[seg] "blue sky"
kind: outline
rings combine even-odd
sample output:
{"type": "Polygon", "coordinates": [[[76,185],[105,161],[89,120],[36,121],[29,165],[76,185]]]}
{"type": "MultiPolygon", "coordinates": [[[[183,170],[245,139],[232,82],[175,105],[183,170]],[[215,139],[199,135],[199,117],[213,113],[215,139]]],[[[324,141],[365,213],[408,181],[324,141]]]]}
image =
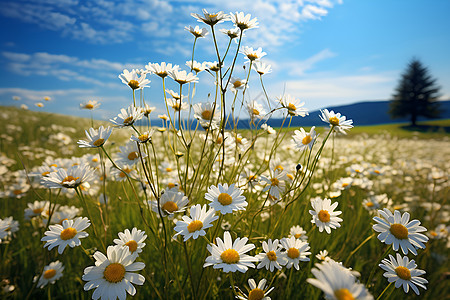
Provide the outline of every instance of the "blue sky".
{"type": "MultiPolygon", "coordinates": [[[[103,104],[93,115],[100,119],[108,119],[130,104],[130,89],[117,78],[123,69],[142,68],[148,63],[175,63],[186,69],[185,62],[191,59],[193,36],[183,28],[190,25],[208,26],[197,21],[189,14],[203,10],[231,12],[244,11],[259,19],[259,28],[248,30],[241,44],[252,48],[262,47],[267,54],[262,60],[272,65],[273,72],[264,76],[265,85],[272,99],[286,92],[301,99],[310,110],[368,100],[384,100],[389,98],[408,62],[414,57],[420,59],[429,69],[433,77],[437,78],[444,99],[450,99],[450,20],[448,16],[450,1],[442,0],[427,1],[349,0],[338,1],[328,0],[253,0],[205,1],[123,0],[119,1],[101,0],[93,1],[71,0],[3,0],[0,15],[1,34],[0,39],[0,105],[28,105],[30,109],[86,116],[86,111],[80,111],[79,104],[90,99],[99,101],[103,104]],[[38,102],[44,102],[45,107],[39,108],[34,105],[38,102]],[[51,97],[51,101],[43,101],[45,96],[51,97]],[[20,101],[14,101],[13,96],[19,97],[20,101]]],[[[157,108],[155,114],[164,112],[161,84],[159,77],[151,76],[150,88],[145,89],[146,101],[157,108]]],[[[195,55],[197,61],[215,61],[210,34],[206,38],[198,40],[195,55]]],[[[194,102],[205,102],[209,92],[213,92],[213,80],[205,73],[200,78],[194,102]]],[[[246,96],[249,101],[261,97],[261,88],[255,72],[249,83],[250,89],[246,96]]],[[[245,61],[240,54],[236,76],[245,77],[242,66],[245,61]]],[[[221,28],[232,28],[232,22],[221,23],[221,28]]],[[[224,35],[220,40],[221,46],[225,48],[226,40],[224,35]]],[[[169,88],[176,88],[175,84],[168,83],[169,88]]]]}

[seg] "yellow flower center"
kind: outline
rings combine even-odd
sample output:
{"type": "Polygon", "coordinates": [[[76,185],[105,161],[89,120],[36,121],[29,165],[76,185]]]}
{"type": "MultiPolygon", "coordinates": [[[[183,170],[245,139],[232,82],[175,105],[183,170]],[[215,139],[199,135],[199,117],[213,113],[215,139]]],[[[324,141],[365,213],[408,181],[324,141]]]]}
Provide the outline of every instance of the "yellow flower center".
{"type": "Polygon", "coordinates": [[[430,235],[434,237],[439,236],[437,235],[439,234],[434,231],[430,231],[430,235]]]}
{"type": "Polygon", "coordinates": [[[131,172],[131,169],[127,168],[123,168],[125,169],[122,169],[122,171],[119,175],[119,177],[124,178],[131,172]]]}
{"type": "Polygon", "coordinates": [[[251,175],[248,177],[248,181],[253,181],[257,179],[257,175],[251,175]]]}
{"type": "Polygon", "coordinates": [[[238,253],[236,250],[232,249],[226,249],[220,256],[220,257],[224,263],[230,264],[234,264],[238,262],[240,258],[238,253]]]}
{"type": "Polygon", "coordinates": [[[48,171],[46,171],[41,174],[43,176],[46,176],[51,173],[48,171]]]}
{"type": "Polygon", "coordinates": [[[351,293],[348,289],[342,288],[344,289],[341,289],[334,291],[334,294],[337,299],[338,300],[353,300],[355,299],[351,293]]]}
{"type": "Polygon", "coordinates": [[[14,190],[13,193],[14,195],[18,195],[22,194],[22,190],[18,189],[14,190]]]}
{"type": "Polygon", "coordinates": [[[335,126],[339,125],[339,119],[335,116],[331,117],[329,120],[330,124],[335,126]]]}
{"type": "Polygon", "coordinates": [[[43,276],[45,279],[49,279],[55,276],[56,274],[56,270],[54,269],[49,269],[45,271],[43,275],[43,276]]]}
{"type": "Polygon", "coordinates": [[[44,208],[37,208],[32,210],[34,214],[38,214],[42,213],[43,209],[44,208]]]}
{"type": "Polygon", "coordinates": [[[291,103],[289,103],[287,107],[289,109],[287,110],[295,111],[297,109],[295,105],[291,103]]]}
{"type": "Polygon", "coordinates": [[[167,201],[169,202],[164,203],[162,207],[165,210],[170,213],[171,213],[178,210],[178,207],[176,203],[172,201],[167,201]]]}
{"type": "Polygon", "coordinates": [[[169,190],[170,189],[175,187],[176,186],[175,183],[169,182],[168,185],[169,190]]]}
{"type": "Polygon", "coordinates": [[[203,223],[199,220],[195,220],[191,222],[187,227],[187,228],[190,234],[191,233],[199,230],[203,227],[203,223]]]}
{"type": "Polygon", "coordinates": [[[270,181],[271,181],[271,185],[274,186],[278,186],[279,184],[279,180],[276,178],[271,178],[270,181]]]}
{"type": "Polygon", "coordinates": [[[127,157],[128,157],[129,160],[134,160],[138,158],[139,157],[139,153],[135,151],[134,152],[130,152],[127,157]]]}
{"type": "Polygon", "coordinates": [[[71,183],[69,182],[75,181],[80,178],[78,177],[76,177],[76,178],[72,176],[67,176],[66,179],[65,177],[61,183],[63,186],[66,183],[71,183]]]}
{"type": "Polygon", "coordinates": [[[113,283],[117,283],[121,281],[124,277],[126,271],[124,266],[122,264],[118,263],[110,263],[105,269],[103,273],[104,277],[108,282],[113,283]]]}
{"type": "Polygon", "coordinates": [[[125,242],[125,246],[128,246],[130,252],[133,253],[137,250],[138,244],[135,240],[131,240],[126,243],[125,242]]]}
{"type": "Polygon", "coordinates": [[[411,274],[409,269],[405,267],[401,266],[400,266],[396,268],[395,271],[398,277],[404,280],[410,280],[411,278],[411,274]]]}
{"type": "Polygon", "coordinates": [[[51,164],[50,167],[57,167],[57,164],[51,164]]]}
{"type": "Polygon", "coordinates": [[[222,137],[218,137],[216,140],[216,144],[222,144],[223,141],[222,137]]]}
{"type": "Polygon", "coordinates": [[[350,184],[348,183],[342,183],[342,187],[344,188],[348,186],[350,184]]]}
{"type": "Polygon", "coordinates": [[[280,165],[276,166],[275,169],[276,171],[277,169],[281,171],[285,170],[284,169],[284,167],[280,165]]]}
{"type": "Polygon", "coordinates": [[[138,139],[142,142],[144,142],[148,140],[149,138],[148,134],[143,134],[139,136],[138,139]]]}
{"type": "Polygon", "coordinates": [[[295,179],[294,178],[294,176],[293,175],[288,173],[288,174],[285,175],[291,180],[295,179]]]}
{"type": "Polygon", "coordinates": [[[234,88],[238,88],[242,86],[242,82],[239,80],[237,80],[233,82],[233,84],[234,88]]]}
{"type": "Polygon", "coordinates": [[[84,108],[87,109],[93,109],[94,107],[94,105],[90,103],[87,103],[84,108]]]}
{"type": "Polygon", "coordinates": [[[123,121],[124,125],[128,125],[132,124],[134,119],[133,120],[133,116],[129,116],[131,117],[128,117],[123,121]]]}
{"type": "Polygon", "coordinates": [[[65,229],[61,232],[60,237],[63,240],[68,240],[74,238],[77,233],[77,230],[74,228],[70,227],[66,229],[65,229]]]}
{"type": "Polygon", "coordinates": [[[101,139],[98,139],[94,142],[93,143],[94,146],[99,147],[103,145],[105,141],[103,138],[99,138],[101,139]]]}
{"type": "Polygon", "coordinates": [[[296,233],[298,234],[294,234],[294,237],[297,239],[301,237],[303,235],[300,233],[296,233]]]}
{"type": "Polygon", "coordinates": [[[168,167],[164,170],[166,170],[166,172],[171,172],[174,170],[172,168],[168,167]]]}
{"type": "Polygon", "coordinates": [[[267,255],[266,253],[268,259],[271,261],[275,261],[277,260],[277,256],[275,252],[276,251],[269,251],[268,253],[267,251],[267,255]]]}
{"type": "Polygon", "coordinates": [[[218,16],[217,12],[216,14],[208,14],[208,16],[210,19],[214,18],[218,16]]]}
{"type": "Polygon", "coordinates": [[[302,140],[302,144],[307,145],[312,141],[312,137],[310,135],[306,135],[302,140]]]}
{"type": "Polygon", "coordinates": [[[300,255],[300,253],[298,249],[296,248],[289,248],[287,252],[288,257],[292,259],[298,258],[300,255]]]}
{"type": "Polygon", "coordinates": [[[65,219],[61,219],[58,223],[59,225],[63,225],[62,224],[64,220],[68,220],[68,218],[63,218],[65,219]]]}
{"type": "Polygon", "coordinates": [[[248,297],[249,300],[259,300],[263,299],[265,294],[264,291],[258,288],[257,288],[250,290],[248,297]]]}
{"type": "Polygon", "coordinates": [[[202,111],[201,115],[203,119],[208,120],[210,120],[212,116],[212,111],[208,110],[203,110],[205,111],[202,111]]]}
{"type": "Polygon", "coordinates": [[[374,205],[374,203],[369,201],[369,202],[366,203],[366,206],[369,207],[373,207],[374,205]]]}
{"type": "Polygon", "coordinates": [[[407,239],[408,237],[408,230],[404,225],[400,224],[392,224],[390,227],[390,232],[398,239],[407,239]]]}
{"type": "Polygon", "coordinates": [[[139,82],[135,80],[130,80],[128,83],[129,86],[134,90],[139,88],[139,82]]]}
{"type": "Polygon", "coordinates": [[[374,170],[374,173],[378,174],[382,173],[378,170],[374,170]]]}
{"type": "Polygon", "coordinates": [[[330,221],[330,215],[328,211],[326,210],[322,210],[318,213],[318,217],[321,222],[326,223],[330,221]]]}
{"type": "Polygon", "coordinates": [[[256,116],[260,114],[260,113],[257,109],[253,108],[252,113],[253,115],[257,115],[256,116]]]}
{"type": "Polygon", "coordinates": [[[221,193],[218,197],[218,199],[219,203],[220,203],[225,206],[226,205],[228,205],[232,203],[232,198],[229,194],[225,193],[221,193]]]}

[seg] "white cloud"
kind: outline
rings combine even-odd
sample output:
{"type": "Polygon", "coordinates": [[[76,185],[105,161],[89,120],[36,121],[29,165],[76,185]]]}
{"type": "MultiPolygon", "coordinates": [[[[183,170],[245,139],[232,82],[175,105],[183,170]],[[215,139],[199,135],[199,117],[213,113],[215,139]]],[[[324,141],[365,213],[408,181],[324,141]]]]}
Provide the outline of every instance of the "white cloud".
{"type": "Polygon", "coordinates": [[[287,63],[285,63],[282,67],[288,70],[288,74],[294,76],[302,76],[304,75],[306,71],[313,69],[314,67],[317,63],[329,58],[335,57],[337,54],[328,49],[325,49],[303,61],[291,61],[287,63]]]}
{"type": "Polygon", "coordinates": [[[43,101],[44,97],[48,96],[55,100],[59,97],[68,96],[74,96],[87,95],[94,92],[93,90],[87,89],[73,89],[51,90],[36,90],[20,88],[0,88],[0,95],[16,95],[20,97],[24,100],[35,101],[43,101]]]}

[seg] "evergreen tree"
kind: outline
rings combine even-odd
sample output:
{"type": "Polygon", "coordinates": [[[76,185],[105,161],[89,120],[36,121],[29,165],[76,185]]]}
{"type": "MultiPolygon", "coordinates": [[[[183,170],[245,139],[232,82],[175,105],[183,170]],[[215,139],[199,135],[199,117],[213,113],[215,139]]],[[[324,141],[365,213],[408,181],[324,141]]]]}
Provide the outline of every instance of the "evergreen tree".
{"type": "Polygon", "coordinates": [[[415,126],[419,115],[428,118],[435,118],[439,116],[440,112],[438,100],[440,87],[436,84],[436,80],[431,77],[427,68],[423,66],[419,60],[414,58],[408,65],[406,71],[402,74],[401,78],[390,103],[390,114],[392,118],[409,117],[413,126],[415,126]]]}

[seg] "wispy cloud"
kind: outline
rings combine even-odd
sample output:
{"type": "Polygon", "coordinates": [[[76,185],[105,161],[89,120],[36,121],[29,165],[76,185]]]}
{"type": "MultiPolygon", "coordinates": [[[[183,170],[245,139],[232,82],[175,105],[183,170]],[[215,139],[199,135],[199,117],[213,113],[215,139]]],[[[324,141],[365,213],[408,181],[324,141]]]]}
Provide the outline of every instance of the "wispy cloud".
{"type": "Polygon", "coordinates": [[[337,54],[333,52],[329,49],[325,49],[302,61],[291,61],[282,65],[281,67],[287,69],[289,75],[294,76],[301,76],[305,75],[306,71],[312,70],[316,64],[324,60],[337,56],[337,54]]]}

